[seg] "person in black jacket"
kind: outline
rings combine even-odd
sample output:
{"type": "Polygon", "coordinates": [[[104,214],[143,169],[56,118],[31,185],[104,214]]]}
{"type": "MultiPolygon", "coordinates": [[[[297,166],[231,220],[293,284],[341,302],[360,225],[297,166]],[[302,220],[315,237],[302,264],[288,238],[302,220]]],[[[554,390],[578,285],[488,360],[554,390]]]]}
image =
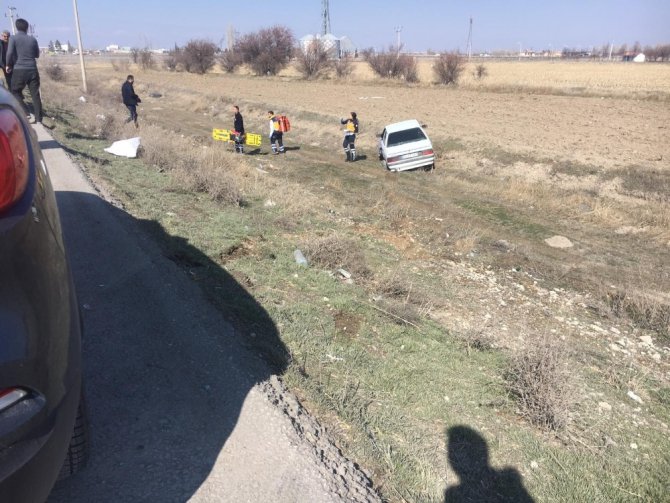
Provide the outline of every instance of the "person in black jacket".
{"type": "Polygon", "coordinates": [[[233,136],[235,143],[235,152],[242,154],[244,153],[244,138],[245,134],[243,118],[239,110],[239,106],[233,106],[234,117],[233,136]]]}
{"type": "Polygon", "coordinates": [[[0,62],[7,86],[7,89],[11,90],[11,78],[12,74],[7,72],[6,68],[7,64],[7,52],[9,41],[10,33],[5,29],[0,35],[0,62]]]}
{"type": "Polygon", "coordinates": [[[126,123],[133,121],[137,129],[138,125],[137,104],[141,103],[141,100],[135,92],[133,87],[134,79],[134,75],[128,75],[126,80],[122,86],[121,90],[122,94],[123,102],[129,110],[129,117],[126,121],[126,123]]]}

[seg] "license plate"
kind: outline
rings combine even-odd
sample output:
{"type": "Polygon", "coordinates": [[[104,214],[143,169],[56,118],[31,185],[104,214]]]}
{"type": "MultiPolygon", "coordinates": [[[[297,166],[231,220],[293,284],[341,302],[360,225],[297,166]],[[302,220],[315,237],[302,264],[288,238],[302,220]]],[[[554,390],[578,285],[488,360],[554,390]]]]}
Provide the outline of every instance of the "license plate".
{"type": "Polygon", "coordinates": [[[419,156],[419,153],[417,152],[412,153],[406,154],[402,156],[403,159],[407,159],[417,157],[419,156]]]}

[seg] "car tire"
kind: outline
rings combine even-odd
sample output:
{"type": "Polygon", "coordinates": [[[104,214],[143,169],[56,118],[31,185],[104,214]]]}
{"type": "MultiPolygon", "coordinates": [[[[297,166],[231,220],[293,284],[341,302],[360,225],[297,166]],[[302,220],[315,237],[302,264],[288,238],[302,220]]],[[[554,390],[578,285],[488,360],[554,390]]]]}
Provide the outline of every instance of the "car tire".
{"type": "Polygon", "coordinates": [[[433,162],[433,164],[425,166],[424,169],[424,171],[429,172],[433,171],[435,169],[435,165],[433,162]]]}
{"type": "Polygon", "coordinates": [[[57,480],[62,480],[77,473],[84,468],[88,459],[89,443],[89,431],[87,411],[83,392],[82,392],[77,411],[77,414],[72,435],[65,458],[57,480]]]}
{"type": "Polygon", "coordinates": [[[378,159],[381,161],[385,160],[384,159],[383,155],[381,151],[381,149],[378,153],[378,159]]]}

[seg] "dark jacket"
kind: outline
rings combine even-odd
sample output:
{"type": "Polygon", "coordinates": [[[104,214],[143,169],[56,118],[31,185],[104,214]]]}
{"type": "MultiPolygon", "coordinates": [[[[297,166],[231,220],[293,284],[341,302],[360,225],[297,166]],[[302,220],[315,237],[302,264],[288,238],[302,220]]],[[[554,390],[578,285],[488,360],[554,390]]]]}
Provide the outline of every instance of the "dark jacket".
{"type": "Polygon", "coordinates": [[[241,114],[242,113],[236,112],[234,116],[234,130],[241,134],[245,134],[243,119],[243,118],[241,114]]]}
{"type": "Polygon", "coordinates": [[[4,71],[5,66],[6,68],[7,62],[7,53],[9,41],[5,42],[1,40],[0,41],[0,67],[1,65],[4,71]]]}
{"type": "Polygon", "coordinates": [[[18,30],[16,34],[10,37],[6,57],[6,65],[14,69],[37,69],[36,58],[39,58],[39,47],[37,41],[34,37],[30,36],[18,30]]]}
{"type": "Polygon", "coordinates": [[[121,93],[122,91],[122,96],[124,105],[131,106],[141,103],[141,99],[135,93],[132,82],[126,81],[122,86],[121,93]]]}

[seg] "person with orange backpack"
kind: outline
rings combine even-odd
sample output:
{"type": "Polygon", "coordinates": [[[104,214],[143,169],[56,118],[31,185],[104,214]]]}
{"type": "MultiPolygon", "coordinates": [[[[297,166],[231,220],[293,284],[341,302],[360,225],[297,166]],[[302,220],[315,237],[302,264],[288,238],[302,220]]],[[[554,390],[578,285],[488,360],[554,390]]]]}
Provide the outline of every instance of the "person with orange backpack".
{"type": "Polygon", "coordinates": [[[345,152],[346,158],[345,162],[354,162],[356,159],[355,141],[356,135],[359,131],[359,124],[356,112],[351,112],[350,117],[346,119],[342,118],[339,122],[344,125],[344,136],[343,147],[345,152]]]}
{"type": "Polygon", "coordinates": [[[270,131],[270,135],[269,137],[272,150],[273,154],[285,153],[285,149],[283,145],[283,130],[280,118],[275,115],[273,111],[268,111],[268,115],[270,131]]]}

